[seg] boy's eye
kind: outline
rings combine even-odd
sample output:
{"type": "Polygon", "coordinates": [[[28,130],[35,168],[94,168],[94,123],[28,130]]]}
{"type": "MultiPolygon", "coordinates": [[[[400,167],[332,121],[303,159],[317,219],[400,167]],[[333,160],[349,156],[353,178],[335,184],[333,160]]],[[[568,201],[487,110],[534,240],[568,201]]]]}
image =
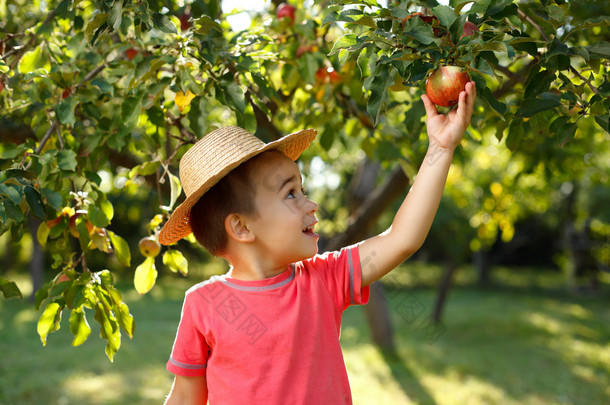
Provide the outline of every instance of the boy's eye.
{"type": "Polygon", "coordinates": [[[286,196],[286,198],[294,199],[297,198],[297,194],[302,195],[302,196],[306,196],[306,190],[303,188],[302,188],[298,191],[295,189],[290,190],[286,196]],[[300,194],[299,193],[300,190],[300,194]]]}

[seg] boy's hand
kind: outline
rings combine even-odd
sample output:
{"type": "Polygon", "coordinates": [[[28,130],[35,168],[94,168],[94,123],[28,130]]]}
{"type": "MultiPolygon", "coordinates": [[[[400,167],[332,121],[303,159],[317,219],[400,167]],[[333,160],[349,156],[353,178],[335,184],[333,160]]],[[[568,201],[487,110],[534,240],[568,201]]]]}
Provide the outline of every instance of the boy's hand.
{"type": "Polygon", "coordinates": [[[425,107],[427,116],[427,131],[431,147],[433,143],[438,147],[453,150],[459,143],[470,121],[476,96],[476,89],[473,81],[466,84],[465,91],[460,92],[457,108],[450,111],[447,115],[439,114],[435,106],[425,94],[421,97],[425,107]]]}

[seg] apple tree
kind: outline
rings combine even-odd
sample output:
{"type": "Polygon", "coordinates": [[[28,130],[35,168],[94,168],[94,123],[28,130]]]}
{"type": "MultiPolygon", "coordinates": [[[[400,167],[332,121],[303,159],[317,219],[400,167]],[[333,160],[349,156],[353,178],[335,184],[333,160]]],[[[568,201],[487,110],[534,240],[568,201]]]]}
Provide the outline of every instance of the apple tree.
{"type": "MultiPolygon", "coordinates": [[[[119,350],[122,334],[133,335],[135,322],[114,283],[113,274],[119,266],[133,269],[135,290],[143,294],[153,288],[159,270],[187,274],[188,262],[183,247],[193,239],[160,249],[155,237],[182,195],[176,168],[180,157],[202,134],[227,123],[240,125],[267,142],[304,126],[318,129],[320,139],[302,158],[306,169],[315,167],[318,154],[342,181],[356,181],[352,167],[376,168],[377,176],[345,190],[334,185],[322,223],[328,231],[328,246],[334,246],[368,233],[384,222],[383,211],[406,191],[425,150],[423,103],[419,100],[427,75],[443,64],[459,65],[476,83],[480,100],[466,141],[474,148],[490,139],[503,142],[513,153],[547,152],[542,159],[552,161],[557,151],[586,140],[594,146],[607,140],[610,85],[608,78],[608,18],[598,16],[589,18],[582,10],[572,16],[573,5],[560,1],[517,2],[508,0],[452,1],[446,6],[429,1],[316,1],[309,7],[272,5],[267,9],[249,13],[250,25],[236,29],[227,21],[239,11],[223,10],[221,0],[134,2],[130,0],[50,0],[42,5],[15,0],[0,10],[0,122],[0,232],[17,244],[29,231],[52,261],[47,271],[53,275],[46,284],[36,287],[36,306],[43,310],[37,328],[43,342],[59,327],[62,314],[68,313],[75,346],[90,336],[89,317],[99,323],[109,359],[119,350]],[[127,194],[136,189],[148,191],[153,212],[147,219],[139,249],[119,232],[111,193],[127,194]],[[344,208],[349,194],[362,196],[352,213],[344,208]],[[91,256],[106,255],[108,266],[98,268],[91,256]],[[33,232],[27,229],[31,220],[40,223],[33,232]]],[[[14,281],[0,277],[0,289],[6,298],[22,295],[14,281]]]]}

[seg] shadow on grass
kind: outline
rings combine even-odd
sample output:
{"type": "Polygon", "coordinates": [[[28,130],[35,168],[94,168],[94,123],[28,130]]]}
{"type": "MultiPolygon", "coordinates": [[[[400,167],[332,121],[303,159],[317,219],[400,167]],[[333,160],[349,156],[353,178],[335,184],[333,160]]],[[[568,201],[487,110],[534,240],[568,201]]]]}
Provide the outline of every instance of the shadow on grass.
{"type": "MultiPolygon", "coordinates": [[[[385,358],[401,385],[419,403],[434,403],[426,391],[407,381],[415,379],[414,375],[431,374],[445,379],[441,385],[427,388],[435,391],[462,385],[465,391],[487,386],[489,392],[475,395],[496,395],[483,402],[500,403],[542,403],[551,404],[610,403],[610,350],[606,342],[610,341],[610,311],[607,306],[607,301],[538,292],[534,294],[499,288],[485,291],[467,288],[453,290],[445,314],[446,333],[431,344],[426,344],[425,337],[394,313],[399,354],[419,369],[410,371],[402,365],[400,359],[385,358]]],[[[434,297],[434,291],[416,291],[417,296],[427,308],[431,308],[434,297]]],[[[395,308],[400,298],[398,293],[389,303],[395,308]]]]}
{"type": "Polygon", "coordinates": [[[390,368],[393,378],[397,381],[405,395],[411,399],[414,403],[422,405],[435,405],[437,404],[426,388],[420,384],[418,378],[406,365],[406,363],[397,352],[391,350],[379,349],[379,351],[388,367],[390,368]]]}

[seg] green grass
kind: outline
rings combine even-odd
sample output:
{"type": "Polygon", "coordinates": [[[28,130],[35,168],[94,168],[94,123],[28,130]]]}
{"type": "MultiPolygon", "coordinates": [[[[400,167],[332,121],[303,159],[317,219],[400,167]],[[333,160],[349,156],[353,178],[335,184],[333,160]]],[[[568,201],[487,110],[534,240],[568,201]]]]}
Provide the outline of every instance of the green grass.
{"type": "MultiPolygon", "coordinates": [[[[439,272],[437,268],[424,267],[413,270],[399,269],[391,280],[394,288],[388,290],[389,304],[394,321],[397,356],[385,355],[371,344],[362,307],[350,308],[345,313],[342,334],[342,342],[355,404],[473,404],[609,404],[610,400],[610,302],[607,291],[594,297],[576,297],[562,293],[560,275],[519,270],[501,269],[495,273],[505,286],[482,291],[472,287],[470,270],[460,270],[449,299],[442,328],[432,328],[425,322],[436,293],[429,286],[434,280],[418,276],[439,272]],[[536,285],[535,279],[554,288],[549,289],[524,287],[525,280],[536,285]]],[[[72,348],[67,319],[63,319],[61,331],[49,335],[47,347],[43,347],[36,333],[36,323],[39,315],[28,301],[0,300],[0,405],[41,404],[161,404],[174,378],[164,368],[172,344],[185,289],[196,281],[165,276],[149,295],[141,297],[128,291],[124,296],[136,321],[136,332],[132,341],[125,336],[113,364],[104,355],[104,342],[96,336],[99,332],[92,320],[93,335],[81,346],[72,348]]]]}

